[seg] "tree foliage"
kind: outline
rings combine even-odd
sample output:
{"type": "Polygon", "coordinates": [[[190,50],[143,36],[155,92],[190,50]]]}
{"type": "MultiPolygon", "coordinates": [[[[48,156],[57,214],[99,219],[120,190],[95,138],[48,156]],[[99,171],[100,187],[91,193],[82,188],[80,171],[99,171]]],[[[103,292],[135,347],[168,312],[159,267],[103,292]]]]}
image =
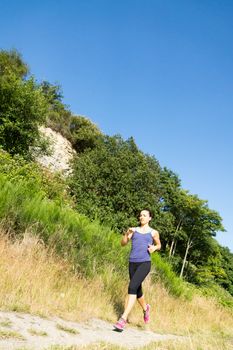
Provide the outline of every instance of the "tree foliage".
{"type": "Polygon", "coordinates": [[[32,77],[26,80],[22,78],[27,72],[27,67],[23,63],[15,51],[14,55],[10,52],[8,57],[6,51],[0,54],[1,67],[2,73],[0,77],[0,146],[11,154],[20,154],[26,157],[31,155],[31,150],[33,146],[37,146],[40,142],[40,135],[37,127],[44,122],[47,105],[40,88],[37,85],[35,81],[32,77]]]}
{"type": "Polygon", "coordinates": [[[78,153],[81,153],[85,151],[83,150],[91,149],[95,148],[102,139],[102,134],[98,127],[87,118],[82,116],[72,116],[70,122],[71,141],[73,145],[73,146],[78,153]]]}
{"type": "Polygon", "coordinates": [[[219,279],[219,277],[217,281],[218,283],[219,284],[226,289],[233,295],[233,255],[227,247],[223,247],[219,246],[219,248],[221,256],[221,267],[224,271],[224,275],[219,279]]]}
{"type": "Polygon", "coordinates": [[[115,229],[121,230],[130,225],[136,225],[135,218],[141,208],[150,207],[156,211],[159,206],[160,190],[159,186],[160,176],[160,167],[158,163],[155,159],[144,154],[138,149],[133,139],[125,141],[119,136],[109,137],[105,136],[102,141],[94,149],[85,151],[75,160],[73,174],[71,181],[72,190],[76,198],[78,210],[92,218],[98,217],[100,221],[105,222],[115,229]]]}
{"type": "Polygon", "coordinates": [[[66,105],[62,102],[63,94],[62,96],[61,86],[52,84],[47,81],[43,81],[40,85],[44,96],[47,102],[48,107],[46,115],[46,126],[51,128],[55,131],[60,133],[66,138],[71,141],[70,123],[72,114],[66,105]]]}
{"type": "Polygon", "coordinates": [[[8,51],[4,50],[0,50],[0,77],[9,75],[13,74],[18,78],[24,78],[28,75],[29,71],[29,67],[27,65],[23,60],[20,54],[17,50],[12,50],[8,51]]]}

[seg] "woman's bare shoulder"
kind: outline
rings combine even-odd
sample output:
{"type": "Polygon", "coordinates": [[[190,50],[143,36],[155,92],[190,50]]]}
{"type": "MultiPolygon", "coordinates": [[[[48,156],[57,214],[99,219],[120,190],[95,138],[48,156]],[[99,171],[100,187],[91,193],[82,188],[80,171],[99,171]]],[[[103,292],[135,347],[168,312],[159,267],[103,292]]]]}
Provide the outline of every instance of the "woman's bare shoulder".
{"type": "Polygon", "coordinates": [[[159,237],[159,232],[155,229],[152,228],[152,229],[151,233],[152,237],[159,237]]]}

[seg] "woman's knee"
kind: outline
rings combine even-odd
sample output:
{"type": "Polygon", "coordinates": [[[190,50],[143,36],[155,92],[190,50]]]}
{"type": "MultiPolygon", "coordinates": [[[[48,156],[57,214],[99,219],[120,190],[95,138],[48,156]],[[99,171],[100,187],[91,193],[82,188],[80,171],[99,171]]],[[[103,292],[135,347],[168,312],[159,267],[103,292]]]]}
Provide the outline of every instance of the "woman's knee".
{"type": "Polygon", "coordinates": [[[131,280],[128,287],[128,294],[132,294],[137,295],[138,291],[138,285],[131,280]]]}
{"type": "Polygon", "coordinates": [[[139,285],[130,282],[128,288],[128,294],[133,294],[137,295],[137,298],[140,298],[142,295],[142,285],[138,286],[139,285]]]}
{"type": "Polygon", "coordinates": [[[134,286],[129,286],[128,289],[128,294],[132,294],[137,295],[137,288],[133,287],[134,286]]]}

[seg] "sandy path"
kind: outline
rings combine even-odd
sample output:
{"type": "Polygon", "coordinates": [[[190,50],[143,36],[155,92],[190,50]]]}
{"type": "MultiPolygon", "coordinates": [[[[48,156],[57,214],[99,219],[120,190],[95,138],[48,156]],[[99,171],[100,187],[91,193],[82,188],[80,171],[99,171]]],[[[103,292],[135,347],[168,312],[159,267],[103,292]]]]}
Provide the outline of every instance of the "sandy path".
{"type": "Polygon", "coordinates": [[[119,333],[113,330],[112,324],[102,320],[97,319],[93,319],[85,323],[77,323],[63,320],[59,318],[53,318],[47,319],[27,314],[12,312],[6,312],[0,311],[0,350],[15,350],[20,348],[41,350],[53,345],[61,345],[65,346],[78,345],[85,345],[102,341],[103,342],[114,344],[130,349],[139,348],[153,342],[178,338],[177,336],[171,335],[162,335],[146,330],[140,330],[128,326],[124,333],[119,333]],[[24,339],[16,339],[17,334],[21,335],[24,339]],[[11,336],[8,332],[16,332],[15,336],[11,336]],[[3,337],[9,337],[7,339],[3,337]]]}

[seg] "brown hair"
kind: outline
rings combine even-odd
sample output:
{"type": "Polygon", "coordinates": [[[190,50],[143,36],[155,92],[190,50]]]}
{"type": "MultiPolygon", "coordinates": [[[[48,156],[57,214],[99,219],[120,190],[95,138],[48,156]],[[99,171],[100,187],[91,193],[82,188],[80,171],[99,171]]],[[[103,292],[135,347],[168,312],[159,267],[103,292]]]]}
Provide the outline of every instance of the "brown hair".
{"type": "Polygon", "coordinates": [[[147,208],[145,208],[141,210],[140,211],[138,214],[138,219],[140,217],[140,213],[144,210],[148,212],[150,217],[153,219],[153,214],[151,210],[147,208]]]}

